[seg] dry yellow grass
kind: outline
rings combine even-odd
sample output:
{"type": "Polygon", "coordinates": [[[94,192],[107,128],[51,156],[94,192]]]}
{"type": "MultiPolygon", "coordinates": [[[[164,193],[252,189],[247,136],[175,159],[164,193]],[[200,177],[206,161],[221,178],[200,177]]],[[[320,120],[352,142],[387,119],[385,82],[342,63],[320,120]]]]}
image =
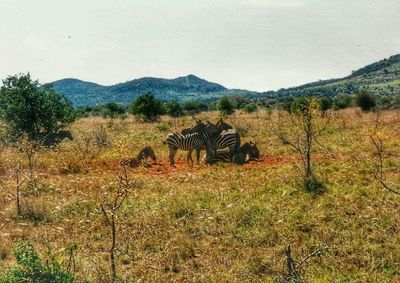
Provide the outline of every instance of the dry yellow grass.
{"type": "MultiPolygon", "coordinates": [[[[71,127],[75,140],[61,143],[57,150],[43,150],[37,153],[35,173],[38,185],[34,190],[24,189],[22,196],[23,218],[16,218],[14,201],[4,190],[0,192],[0,270],[13,265],[12,248],[20,239],[29,239],[43,256],[50,250],[60,261],[65,260],[65,247],[72,241],[78,242],[77,273],[78,282],[84,278],[94,282],[107,282],[109,271],[107,254],[92,251],[87,245],[95,247],[108,246],[110,235],[99,209],[102,196],[117,182],[118,160],[124,156],[134,156],[146,145],[152,145],[161,164],[148,168],[130,169],[129,176],[139,187],[123,205],[118,216],[118,240],[120,244],[118,256],[118,274],[121,282],[133,282],[139,279],[149,282],[238,282],[271,281],[285,271],[284,248],[291,242],[294,258],[299,259],[324,246],[324,253],[307,261],[305,268],[306,278],[312,282],[400,282],[400,197],[382,189],[374,179],[374,150],[369,137],[374,132],[375,114],[348,110],[334,113],[335,118],[329,130],[321,139],[329,153],[319,148],[315,155],[315,171],[326,183],[327,191],[319,197],[313,197],[302,190],[293,167],[297,157],[287,146],[281,144],[273,134],[270,125],[275,116],[262,111],[252,114],[235,114],[227,121],[245,130],[243,141],[256,141],[263,155],[261,162],[239,166],[231,164],[188,167],[184,161],[186,152],[179,151],[177,169],[170,169],[167,162],[168,150],[162,142],[168,132],[187,127],[194,123],[191,117],[174,120],[164,116],[160,123],[142,124],[131,118],[123,121],[94,118],[81,119],[71,127]],[[98,146],[92,144],[94,134],[99,134],[100,127],[104,128],[110,145],[98,146]]],[[[18,161],[27,172],[27,162],[23,152],[11,147],[1,148],[0,175],[2,184],[11,191],[15,186],[15,178],[12,173],[18,161]]],[[[387,140],[388,149],[399,153],[400,141],[400,111],[387,111],[382,113],[379,134],[387,140]]],[[[389,182],[399,184],[398,158],[393,157],[387,162],[389,182]]],[[[197,117],[216,121],[218,113],[202,113],[197,117]]]]}

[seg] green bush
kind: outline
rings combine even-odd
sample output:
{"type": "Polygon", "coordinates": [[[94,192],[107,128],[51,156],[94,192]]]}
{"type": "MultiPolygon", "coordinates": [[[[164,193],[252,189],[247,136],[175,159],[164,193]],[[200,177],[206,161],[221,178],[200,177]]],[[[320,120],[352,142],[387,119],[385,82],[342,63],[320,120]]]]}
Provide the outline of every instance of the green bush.
{"type": "Polygon", "coordinates": [[[204,104],[200,102],[195,100],[190,100],[192,101],[188,101],[183,104],[183,109],[187,112],[191,114],[196,113],[198,113],[202,111],[207,110],[207,106],[204,104]]]}
{"type": "MultiPolygon", "coordinates": [[[[278,97],[276,103],[277,108],[287,111],[287,112],[291,112],[291,106],[294,100],[294,98],[290,97],[278,97]]],[[[271,105],[271,102],[270,103],[271,105]]]]}
{"type": "Polygon", "coordinates": [[[224,116],[233,114],[235,111],[235,106],[231,100],[227,97],[224,97],[220,99],[217,104],[217,110],[224,116]]]}
{"type": "Polygon", "coordinates": [[[62,270],[61,266],[57,263],[55,259],[51,256],[46,260],[46,264],[44,265],[30,242],[21,241],[14,250],[13,253],[16,259],[18,266],[14,267],[0,275],[0,283],[18,283],[22,282],[33,283],[41,283],[45,282],[60,283],[69,283],[74,281],[74,276],[73,274],[62,270]]]}
{"type": "Polygon", "coordinates": [[[322,97],[319,102],[319,107],[322,112],[325,112],[333,107],[333,100],[329,97],[322,97]]]}
{"type": "Polygon", "coordinates": [[[369,111],[375,107],[376,105],[376,99],[374,95],[364,90],[361,90],[357,95],[355,101],[357,106],[361,108],[364,111],[369,111]]]}
{"type": "Polygon", "coordinates": [[[0,90],[0,118],[4,120],[12,133],[17,134],[26,133],[30,138],[35,138],[41,133],[49,134],[56,132],[64,126],[71,123],[75,120],[76,116],[75,112],[70,101],[63,96],[57,93],[53,90],[51,85],[40,85],[38,81],[33,81],[29,73],[19,75],[11,76],[3,80],[3,85],[0,90]]]}
{"type": "Polygon", "coordinates": [[[101,110],[99,111],[103,114],[101,115],[106,118],[107,117],[115,118],[126,113],[126,109],[124,105],[112,102],[108,103],[104,104],[106,105],[101,106],[101,110]]]}
{"type": "Polygon", "coordinates": [[[293,113],[303,113],[308,112],[309,109],[313,100],[311,98],[305,97],[301,97],[296,99],[291,103],[290,112],[293,113]]]}
{"type": "Polygon", "coordinates": [[[137,98],[138,99],[129,106],[129,112],[134,115],[141,118],[145,121],[153,121],[158,120],[159,116],[163,114],[163,108],[161,102],[154,97],[151,93],[147,93],[137,98]]]}
{"type": "Polygon", "coordinates": [[[333,108],[336,109],[344,109],[350,107],[351,107],[353,98],[349,95],[343,94],[339,95],[337,95],[333,100],[333,108]]]}
{"type": "Polygon", "coordinates": [[[243,108],[243,110],[247,113],[252,113],[256,111],[257,109],[257,105],[254,103],[250,103],[246,104],[243,108]]]}
{"type": "Polygon", "coordinates": [[[166,114],[172,117],[177,117],[182,116],[183,112],[183,110],[181,106],[177,101],[173,100],[164,104],[164,109],[166,114]]]}

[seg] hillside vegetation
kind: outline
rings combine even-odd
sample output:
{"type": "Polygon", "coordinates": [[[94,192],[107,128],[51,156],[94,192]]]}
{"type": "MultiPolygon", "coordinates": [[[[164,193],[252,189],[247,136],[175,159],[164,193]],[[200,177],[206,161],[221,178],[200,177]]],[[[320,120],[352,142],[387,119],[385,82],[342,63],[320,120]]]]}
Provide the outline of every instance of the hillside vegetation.
{"type": "Polygon", "coordinates": [[[157,98],[161,100],[175,100],[181,102],[193,100],[206,101],[215,100],[227,95],[242,95],[247,96],[254,95],[257,93],[243,90],[230,90],[221,85],[204,80],[192,75],[173,79],[169,79],[146,77],[110,86],[104,86],[75,79],[65,79],[53,82],[54,89],[71,100],[75,106],[93,106],[99,104],[104,104],[110,102],[121,103],[127,105],[146,92],[150,92],[157,98]]]}
{"type": "Polygon", "coordinates": [[[304,95],[334,96],[340,94],[354,94],[363,89],[367,90],[379,96],[387,96],[400,95],[400,54],[399,54],[364,67],[343,78],[323,80],[291,88],[283,89],[276,91],[258,92],[236,89],[228,89],[219,84],[210,82],[192,75],[181,77],[174,79],[167,79],[146,77],[110,86],[104,86],[75,79],[64,79],[53,82],[54,88],[59,93],[64,95],[73,102],[74,106],[78,107],[83,106],[93,106],[110,102],[121,103],[127,105],[146,92],[150,92],[154,94],[157,99],[165,101],[168,100],[175,100],[181,102],[196,100],[203,102],[215,101],[225,96],[240,96],[257,100],[267,98],[272,99],[289,97],[298,97],[304,95]]]}
{"type": "Polygon", "coordinates": [[[270,92],[269,95],[282,96],[294,96],[309,95],[310,93],[331,96],[343,93],[344,94],[354,94],[363,89],[367,90],[377,95],[400,95],[400,54],[399,54],[372,64],[355,71],[350,75],[346,77],[338,79],[324,80],[288,89],[282,89],[276,92],[270,92]]]}
{"type": "MultiPolygon", "coordinates": [[[[176,169],[168,166],[168,148],[162,143],[168,132],[191,126],[195,123],[190,117],[174,118],[163,117],[158,123],[141,123],[130,117],[124,120],[93,118],[80,119],[70,127],[75,140],[62,142],[57,149],[36,149],[32,173],[36,184],[28,183],[30,172],[26,151],[9,145],[1,145],[0,176],[0,223],[0,270],[5,271],[16,263],[11,251],[22,240],[29,240],[44,259],[50,253],[66,270],[71,262],[67,247],[76,242],[77,248],[73,267],[68,269],[75,274],[77,283],[87,279],[91,282],[110,282],[110,265],[108,253],[102,251],[110,247],[110,231],[100,208],[102,201],[113,193],[117,185],[120,159],[125,156],[134,156],[145,146],[152,145],[157,156],[157,163],[147,168],[128,169],[128,177],[135,185],[135,190],[122,205],[117,217],[117,269],[119,282],[136,282],[140,279],[145,282],[272,282],[283,278],[287,271],[287,258],[285,250],[290,242],[293,259],[303,263],[304,278],[311,282],[398,282],[400,278],[400,207],[399,196],[383,189],[375,179],[377,157],[369,135],[376,133],[385,140],[385,149],[393,153],[385,164],[385,176],[390,184],[399,184],[400,112],[395,110],[380,113],[378,129],[376,113],[363,113],[353,108],[334,112],[328,130],[319,140],[324,147],[319,147],[313,158],[316,173],[326,184],[325,194],[313,196],[303,190],[294,166],[300,162],[297,155],[274,135],[271,127],[279,118],[278,112],[257,111],[251,114],[236,112],[226,120],[242,132],[242,142],[255,140],[263,155],[259,161],[244,165],[220,164],[213,166],[197,165],[192,168],[185,163],[186,153],[179,150],[176,169]],[[9,192],[14,190],[20,185],[22,210],[21,217],[15,217],[15,200],[9,192]]],[[[218,120],[217,113],[200,113],[196,118],[218,120]]]]}

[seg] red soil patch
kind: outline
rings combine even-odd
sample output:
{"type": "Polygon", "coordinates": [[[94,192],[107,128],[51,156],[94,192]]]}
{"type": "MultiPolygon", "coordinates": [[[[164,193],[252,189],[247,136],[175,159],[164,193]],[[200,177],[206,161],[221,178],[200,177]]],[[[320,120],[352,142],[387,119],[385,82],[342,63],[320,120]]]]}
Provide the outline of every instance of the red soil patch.
{"type": "MultiPolygon", "coordinates": [[[[196,164],[192,167],[188,165],[185,159],[177,159],[175,162],[175,167],[170,167],[168,159],[157,160],[157,163],[149,163],[150,166],[146,168],[142,167],[136,170],[145,170],[145,172],[151,175],[158,175],[173,174],[179,172],[193,172],[200,171],[206,168],[208,168],[213,165],[196,164]]],[[[272,166],[278,166],[284,164],[295,162],[296,160],[295,158],[287,157],[262,157],[257,161],[252,161],[241,166],[246,167],[256,167],[263,166],[267,167],[272,166]]],[[[239,166],[241,165],[236,165],[232,164],[232,166],[239,166]]],[[[132,170],[135,170],[134,167],[132,170]]],[[[113,163],[115,164],[115,160],[113,163]]]]}

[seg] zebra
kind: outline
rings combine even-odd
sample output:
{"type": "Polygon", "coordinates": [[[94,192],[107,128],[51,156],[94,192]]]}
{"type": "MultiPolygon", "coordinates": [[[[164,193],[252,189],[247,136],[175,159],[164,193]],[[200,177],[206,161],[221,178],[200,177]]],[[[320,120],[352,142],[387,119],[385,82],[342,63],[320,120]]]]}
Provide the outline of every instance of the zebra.
{"type": "Polygon", "coordinates": [[[236,131],[232,129],[228,129],[223,131],[216,135],[212,136],[212,140],[214,148],[214,155],[216,155],[218,149],[223,149],[227,147],[229,148],[229,150],[231,161],[233,157],[233,156],[239,148],[240,146],[240,136],[236,131]]]}
{"type": "MultiPolygon", "coordinates": [[[[223,149],[229,146],[230,153],[232,158],[235,151],[239,148],[240,144],[240,136],[230,125],[226,123],[220,118],[216,125],[215,125],[208,121],[207,122],[208,125],[216,127],[217,131],[213,133],[210,133],[210,137],[208,146],[213,149],[212,154],[216,155],[218,149],[223,149]]],[[[194,133],[197,131],[196,126],[196,127],[183,129],[180,134],[185,134],[194,133]]],[[[203,145],[196,149],[196,153],[197,161],[199,164],[200,150],[206,149],[207,144],[203,144],[203,145]]],[[[191,151],[188,151],[188,159],[192,160],[191,151]]],[[[201,121],[197,121],[198,124],[201,121]]]]}
{"type": "Polygon", "coordinates": [[[191,156],[192,151],[196,148],[196,156],[199,161],[200,147],[205,145],[209,152],[210,144],[210,137],[219,131],[213,124],[209,123],[205,124],[200,121],[197,121],[197,125],[191,129],[194,132],[184,135],[180,133],[169,133],[164,144],[167,144],[169,148],[169,157],[170,165],[174,166],[175,163],[174,158],[178,149],[186,150],[188,151],[187,158],[187,162],[191,161],[193,164],[193,160],[191,156]]]}
{"type": "MultiPolygon", "coordinates": [[[[137,167],[141,165],[143,161],[150,157],[155,163],[156,159],[156,156],[151,146],[146,146],[146,147],[142,149],[139,153],[136,158],[134,157],[126,157],[121,159],[120,161],[120,165],[130,167],[137,167]]],[[[146,167],[151,166],[146,163],[144,163],[145,168],[146,167]]]]}
{"type": "Polygon", "coordinates": [[[258,160],[260,156],[260,152],[256,144],[256,143],[251,142],[247,142],[240,147],[233,156],[233,159],[231,160],[230,152],[228,150],[222,151],[220,151],[210,159],[206,156],[203,157],[203,161],[204,159],[207,164],[214,164],[218,162],[232,162],[238,164],[243,164],[253,160],[258,160]]]}
{"type": "Polygon", "coordinates": [[[214,155],[217,155],[217,150],[219,149],[223,149],[227,147],[229,148],[230,155],[231,159],[240,146],[240,135],[234,130],[232,126],[227,123],[224,122],[222,118],[219,118],[221,119],[217,122],[216,126],[221,132],[213,136],[211,140],[214,147],[214,155]]]}

